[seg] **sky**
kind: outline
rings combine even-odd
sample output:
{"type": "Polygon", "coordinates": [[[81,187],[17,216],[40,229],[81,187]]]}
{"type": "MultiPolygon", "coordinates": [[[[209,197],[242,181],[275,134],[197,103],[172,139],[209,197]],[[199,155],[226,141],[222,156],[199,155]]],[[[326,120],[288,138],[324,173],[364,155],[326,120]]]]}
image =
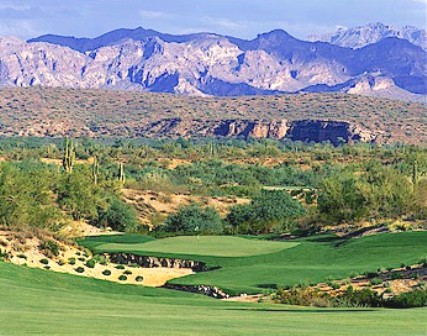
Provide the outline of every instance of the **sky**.
{"type": "Polygon", "coordinates": [[[398,26],[410,25],[427,29],[427,0],[0,0],[0,35],[12,35],[25,39],[49,33],[61,35],[84,37],[95,37],[114,29],[143,27],[166,33],[181,34],[196,32],[211,32],[245,38],[255,38],[258,34],[276,29],[283,29],[296,37],[303,38],[309,35],[335,31],[339,26],[348,27],[366,24],[370,22],[378,22],[398,26]]]}

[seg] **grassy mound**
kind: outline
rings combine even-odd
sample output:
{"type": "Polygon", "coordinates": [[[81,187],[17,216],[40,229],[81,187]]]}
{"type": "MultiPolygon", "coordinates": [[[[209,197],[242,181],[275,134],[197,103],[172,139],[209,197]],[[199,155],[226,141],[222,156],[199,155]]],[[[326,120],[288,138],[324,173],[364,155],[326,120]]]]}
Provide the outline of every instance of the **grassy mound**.
{"type": "Polygon", "coordinates": [[[179,292],[110,283],[105,281],[91,279],[16,266],[0,262],[0,333],[7,335],[142,335],[140,333],[158,335],[246,335],[283,335],[288,333],[296,336],[311,335],[391,335],[421,335],[425,329],[424,317],[427,313],[427,309],[403,310],[379,310],[348,309],[342,310],[332,309],[324,310],[261,304],[257,305],[221,301],[179,292]]]}

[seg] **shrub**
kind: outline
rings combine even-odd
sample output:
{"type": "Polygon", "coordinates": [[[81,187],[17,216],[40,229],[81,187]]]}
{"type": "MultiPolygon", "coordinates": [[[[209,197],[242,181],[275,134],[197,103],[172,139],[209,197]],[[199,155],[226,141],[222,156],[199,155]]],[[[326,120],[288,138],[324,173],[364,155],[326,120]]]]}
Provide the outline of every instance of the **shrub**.
{"type": "Polygon", "coordinates": [[[126,281],[127,280],[127,276],[125,275],[120,275],[118,278],[119,281],[126,281]]]}
{"type": "Polygon", "coordinates": [[[65,265],[65,261],[62,259],[60,260],[56,263],[60,266],[61,266],[65,265]]]}
{"type": "Polygon", "coordinates": [[[370,283],[373,287],[374,286],[378,285],[383,284],[384,281],[380,278],[374,278],[370,280],[370,283]]]}
{"type": "Polygon", "coordinates": [[[332,282],[330,285],[330,287],[334,290],[336,290],[340,288],[341,287],[340,284],[336,283],[337,282],[332,282]]]}
{"type": "Polygon", "coordinates": [[[168,217],[161,229],[167,232],[177,232],[186,233],[217,234],[222,233],[223,229],[223,225],[221,217],[215,209],[211,207],[202,208],[201,206],[194,204],[193,204],[179,208],[178,212],[168,217]]]}
{"type": "Polygon", "coordinates": [[[126,270],[122,273],[126,275],[131,275],[132,273],[132,271],[128,270],[126,270]]]}
{"type": "Polygon", "coordinates": [[[123,265],[116,265],[115,268],[119,270],[124,270],[125,268],[125,266],[123,265]]]}
{"type": "Polygon", "coordinates": [[[275,231],[283,231],[281,230],[291,231],[295,226],[295,220],[306,213],[305,208],[297,201],[293,199],[287,192],[279,190],[262,190],[259,194],[254,197],[249,205],[239,205],[231,208],[226,220],[233,227],[243,227],[243,231],[247,233],[269,233],[275,231]]]}
{"type": "Polygon", "coordinates": [[[142,282],[144,278],[142,277],[144,276],[138,276],[134,279],[138,282],[142,282]]]}
{"type": "Polygon", "coordinates": [[[74,257],[72,257],[68,259],[68,263],[71,265],[75,265],[76,263],[76,258],[74,257]]]}
{"type": "Polygon", "coordinates": [[[25,259],[26,261],[27,257],[25,254],[18,254],[17,257],[21,259],[25,259]]]}
{"type": "Polygon", "coordinates": [[[60,248],[58,244],[56,242],[49,240],[50,241],[43,242],[40,246],[40,247],[43,251],[53,255],[54,256],[59,256],[60,252],[60,248]]]}
{"type": "Polygon", "coordinates": [[[84,273],[84,271],[85,271],[83,267],[78,267],[74,270],[78,273],[84,273]]]}
{"type": "Polygon", "coordinates": [[[40,264],[41,263],[45,265],[48,265],[49,264],[49,260],[45,258],[44,258],[40,260],[40,264]]]}
{"type": "Polygon", "coordinates": [[[393,272],[391,275],[391,279],[393,280],[402,279],[402,273],[400,272],[393,272]]]}
{"type": "Polygon", "coordinates": [[[95,268],[96,262],[96,260],[95,259],[91,259],[87,261],[85,265],[86,265],[86,267],[94,269],[92,268],[95,268]]]}
{"type": "Polygon", "coordinates": [[[111,275],[111,271],[107,269],[105,270],[101,273],[105,276],[110,276],[111,275]]]}
{"type": "Polygon", "coordinates": [[[106,226],[110,226],[113,230],[122,231],[132,231],[136,229],[139,224],[138,220],[138,216],[136,211],[134,207],[124,202],[117,198],[114,198],[109,208],[101,217],[101,223],[106,226]]]}
{"type": "Polygon", "coordinates": [[[427,305],[427,290],[417,290],[407,293],[403,293],[392,298],[385,302],[385,306],[393,308],[407,308],[422,307],[427,305]]]}

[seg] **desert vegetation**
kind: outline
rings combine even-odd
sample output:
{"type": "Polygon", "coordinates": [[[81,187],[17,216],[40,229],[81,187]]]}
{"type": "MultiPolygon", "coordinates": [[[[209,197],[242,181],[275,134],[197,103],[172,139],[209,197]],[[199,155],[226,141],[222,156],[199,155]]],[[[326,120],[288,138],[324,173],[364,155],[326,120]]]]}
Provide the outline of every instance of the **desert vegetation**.
{"type": "MultiPolygon", "coordinates": [[[[15,273],[23,284],[31,273],[48,283],[58,277],[70,283],[101,292],[96,295],[99,300],[107,288],[122,293],[124,302],[140,295],[146,300],[151,295],[182,305],[205,307],[204,312],[232,307],[245,307],[237,302],[212,302],[207,298],[170,291],[174,289],[234,300],[260,301],[256,309],[280,311],[280,304],[310,306],[307,311],[325,308],[336,309],[373,309],[396,308],[423,307],[426,303],[426,270],[427,176],[427,153],[425,148],[410,145],[322,144],[226,139],[173,140],[61,138],[9,138],[0,140],[0,261],[4,283],[0,286],[9,288],[10,274],[15,273]],[[130,289],[125,284],[141,286],[165,286],[170,289],[130,289]],[[117,283],[110,286],[87,277],[117,283]],[[25,265],[48,272],[24,268],[25,265]],[[86,231],[96,236],[84,237],[86,231]]],[[[48,289],[41,283],[32,283],[42,293],[48,289]]],[[[57,296],[65,295],[62,288],[57,287],[57,296]]]]}

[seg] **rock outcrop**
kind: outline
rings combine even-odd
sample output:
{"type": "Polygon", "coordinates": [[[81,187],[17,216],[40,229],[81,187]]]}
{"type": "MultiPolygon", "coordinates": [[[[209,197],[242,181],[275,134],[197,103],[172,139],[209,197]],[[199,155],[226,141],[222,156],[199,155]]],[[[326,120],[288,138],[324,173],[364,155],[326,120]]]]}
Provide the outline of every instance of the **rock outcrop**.
{"type": "Polygon", "coordinates": [[[208,269],[205,263],[197,261],[174,258],[144,256],[128,253],[113,253],[104,255],[111,260],[111,262],[119,264],[136,264],[142,267],[147,268],[182,268],[191,269],[195,272],[200,272],[207,271],[208,269]]]}
{"type": "Polygon", "coordinates": [[[222,290],[219,288],[215,286],[199,285],[180,285],[170,284],[166,283],[162,288],[176,290],[205,295],[211,297],[218,299],[226,299],[230,298],[230,295],[226,293],[222,290]]]}
{"type": "Polygon", "coordinates": [[[189,120],[177,118],[172,119],[164,119],[147,125],[137,130],[138,135],[150,138],[159,137],[176,138],[180,137],[189,138],[209,137],[218,138],[268,139],[281,140],[290,139],[288,140],[307,142],[324,142],[328,141],[335,145],[340,143],[363,142],[375,142],[376,136],[370,132],[348,122],[344,121],[312,120],[291,121],[281,120],[276,121],[254,120],[189,120]]]}

